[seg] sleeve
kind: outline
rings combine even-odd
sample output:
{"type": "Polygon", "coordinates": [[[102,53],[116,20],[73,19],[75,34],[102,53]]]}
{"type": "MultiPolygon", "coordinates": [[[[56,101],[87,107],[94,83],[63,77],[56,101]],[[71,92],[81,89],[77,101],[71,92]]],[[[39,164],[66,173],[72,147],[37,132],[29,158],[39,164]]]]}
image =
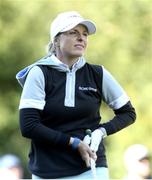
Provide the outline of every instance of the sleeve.
{"type": "Polygon", "coordinates": [[[119,109],[120,108],[124,105],[129,101],[129,98],[126,93],[120,85],[108,71],[103,67],[103,83],[102,87],[103,99],[104,100],[106,104],[108,104],[109,107],[115,110],[115,109],[119,109]]]}
{"type": "Polygon", "coordinates": [[[19,109],[28,108],[34,108],[38,109],[43,110],[43,109],[45,105],[45,81],[44,76],[42,71],[38,66],[34,66],[30,71],[27,76],[23,89],[20,101],[19,108],[19,109]]]}
{"type": "Polygon", "coordinates": [[[113,109],[115,115],[112,119],[105,123],[99,125],[99,127],[103,127],[106,131],[106,134],[109,135],[113,134],[130,125],[135,122],[136,117],[136,113],[135,110],[130,101],[129,98],[125,92],[119,84],[108,71],[104,68],[103,69],[103,97],[104,101],[108,104],[109,107],[113,109]]]}
{"type": "Polygon", "coordinates": [[[70,136],[63,133],[50,128],[49,128],[41,123],[41,119],[42,111],[37,109],[31,108],[23,108],[25,109],[21,109],[19,115],[20,123],[20,127],[22,135],[22,136],[33,140],[38,142],[50,144],[52,145],[67,146],[69,145],[70,137],[70,136]]]}
{"type": "Polygon", "coordinates": [[[41,123],[41,119],[43,111],[45,104],[45,81],[44,76],[42,71],[38,66],[34,66],[30,71],[27,76],[23,89],[20,102],[19,109],[20,128],[22,135],[23,136],[39,142],[44,142],[52,145],[67,146],[69,142],[70,138],[71,137],[61,132],[49,128],[41,123]]]}

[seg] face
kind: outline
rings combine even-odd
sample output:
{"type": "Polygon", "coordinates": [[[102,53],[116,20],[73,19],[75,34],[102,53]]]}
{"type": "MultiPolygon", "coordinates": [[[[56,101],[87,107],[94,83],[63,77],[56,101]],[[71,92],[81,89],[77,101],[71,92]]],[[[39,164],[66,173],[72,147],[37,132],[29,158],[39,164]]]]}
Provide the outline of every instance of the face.
{"type": "Polygon", "coordinates": [[[70,30],[62,33],[59,36],[57,40],[57,55],[61,58],[67,58],[72,59],[77,58],[83,55],[86,49],[88,40],[88,32],[85,26],[81,25],[77,25],[77,26],[70,30]]]}

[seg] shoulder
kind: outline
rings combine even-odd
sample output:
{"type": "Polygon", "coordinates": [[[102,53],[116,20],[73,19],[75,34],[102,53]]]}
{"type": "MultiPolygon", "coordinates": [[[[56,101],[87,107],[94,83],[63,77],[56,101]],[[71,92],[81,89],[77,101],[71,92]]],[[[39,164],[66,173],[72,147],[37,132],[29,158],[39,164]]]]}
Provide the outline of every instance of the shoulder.
{"type": "Polygon", "coordinates": [[[43,73],[41,68],[37,65],[36,65],[34,66],[33,66],[30,70],[28,74],[28,76],[36,76],[37,77],[42,75],[43,73]]]}
{"type": "Polygon", "coordinates": [[[30,70],[26,78],[25,84],[27,82],[35,82],[36,80],[36,82],[40,81],[38,82],[44,81],[44,75],[40,67],[36,65],[37,66],[33,66],[30,70]]]}

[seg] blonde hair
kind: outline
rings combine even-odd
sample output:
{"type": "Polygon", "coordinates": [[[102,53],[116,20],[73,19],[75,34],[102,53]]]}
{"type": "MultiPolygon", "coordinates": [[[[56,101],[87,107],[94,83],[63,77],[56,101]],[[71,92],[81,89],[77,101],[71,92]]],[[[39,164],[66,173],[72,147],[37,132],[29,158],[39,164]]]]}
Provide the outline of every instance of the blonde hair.
{"type": "Polygon", "coordinates": [[[50,54],[56,54],[56,49],[53,43],[51,42],[49,42],[47,48],[47,53],[50,54]]]}
{"type": "Polygon", "coordinates": [[[54,42],[49,41],[51,42],[48,43],[47,49],[47,53],[50,54],[56,54],[56,48],[55,43],[53,43],[58,40],[57,39],[61,33],[59,33],[55,36],[54,40],[54,42]]]}

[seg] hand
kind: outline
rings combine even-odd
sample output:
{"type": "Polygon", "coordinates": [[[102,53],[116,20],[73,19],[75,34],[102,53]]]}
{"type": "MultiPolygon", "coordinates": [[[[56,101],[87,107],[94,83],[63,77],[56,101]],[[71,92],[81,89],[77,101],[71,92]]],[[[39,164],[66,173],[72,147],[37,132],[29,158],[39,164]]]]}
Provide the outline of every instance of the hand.
{"type": "Polygon", "coordinates": [[[83,140],[83,142],[87,144],[88,145],[90,145],[91,141],[91,135],[86,135],[83,140]]]}
{"type": "Polygon", "coordinates": [[[85,143],[82,141],[81,141],[78,146],[78,150],[80,154],[80,155],[85,162],[87,167],[90,167],[90,160],[91,158],[95,160],[95,162],[97,158],[96,153],[92,152],[91,148],[85,143]]]}
{"type": "Polygon", "coordinates": [[[93,152],[97,152],[98,150],[99,145],[101,141],[105,135],[103,131],[101,130],[103,129],[97,129],[93,131],[91,135],[91,141],[90,148],[93,152]]]}

